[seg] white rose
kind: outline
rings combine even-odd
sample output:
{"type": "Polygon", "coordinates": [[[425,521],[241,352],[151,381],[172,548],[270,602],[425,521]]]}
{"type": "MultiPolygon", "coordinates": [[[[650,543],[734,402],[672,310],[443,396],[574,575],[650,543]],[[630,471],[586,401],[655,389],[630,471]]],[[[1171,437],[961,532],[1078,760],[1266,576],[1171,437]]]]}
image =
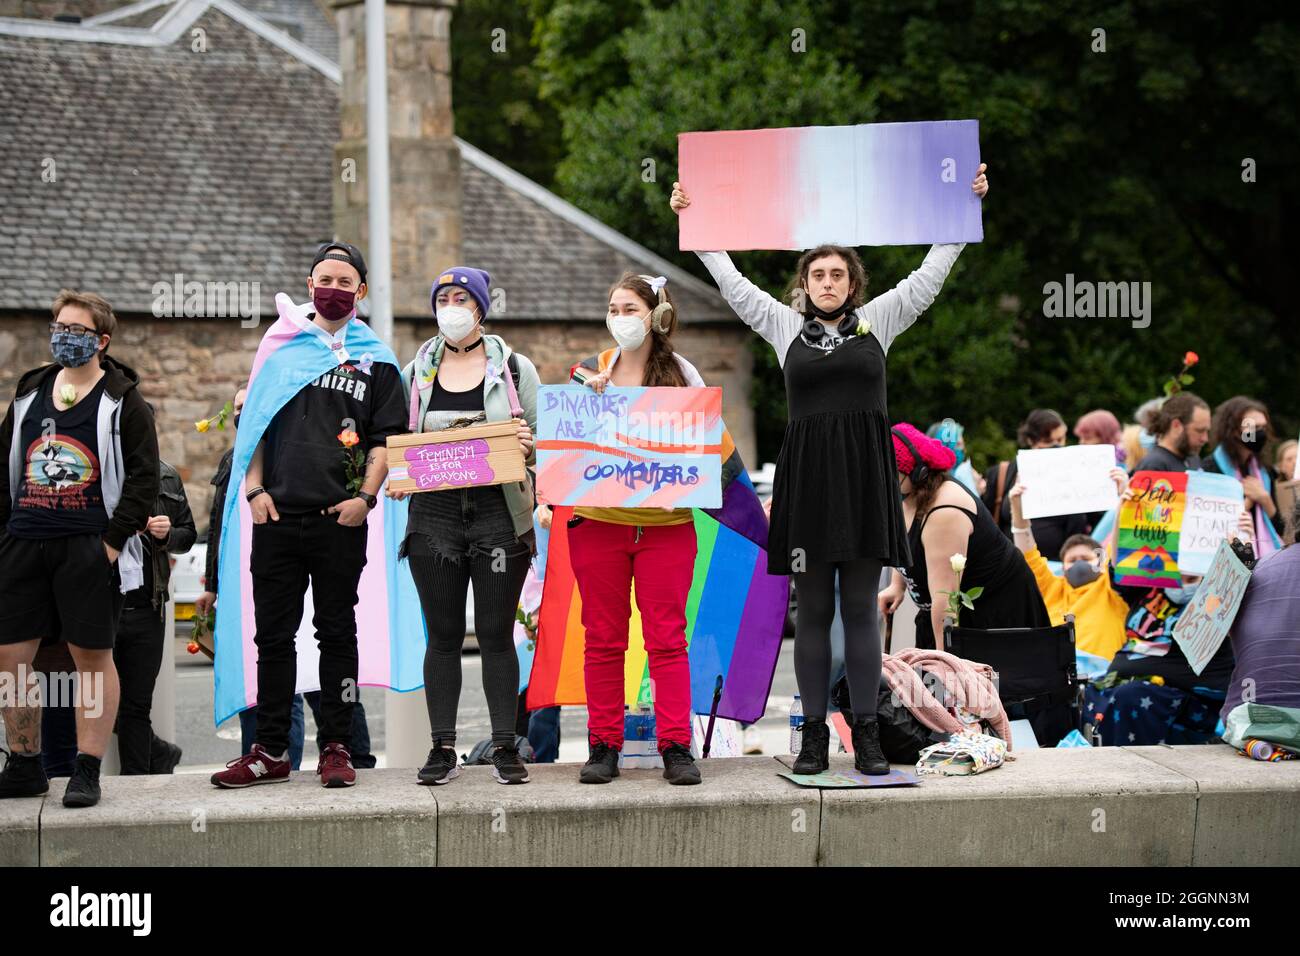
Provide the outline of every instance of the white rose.
{"type": "Polygon", "coordinates": [[[962,554],[958,553],[952,555],[950,559],[950,564],[953,571],[959,575],[964,571],[966,564],[966,556],[962,554]]]}

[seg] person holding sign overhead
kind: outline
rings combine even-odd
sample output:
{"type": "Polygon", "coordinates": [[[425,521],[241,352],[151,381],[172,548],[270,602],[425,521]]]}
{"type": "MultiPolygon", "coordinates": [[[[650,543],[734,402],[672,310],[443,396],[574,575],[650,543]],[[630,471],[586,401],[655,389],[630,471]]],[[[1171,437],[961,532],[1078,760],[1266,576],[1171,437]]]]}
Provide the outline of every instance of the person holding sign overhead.
{"type": "MultiPolygon", "coordinates": [[[[515,745],[519,674],[512,629],[534,548],[532,481],[524,481],[450,488],[413,494],[400,555],[409,561],[429,634],[424,663],[424,682],[433,746],[417,780],[425,785],[447,784],[459,774],[455,747],[467,590],[473,584],[475,627],[492,730],[494,777],[501,784],[525,784],[529,777],[515,745]]],[[[535,463],[534,433],[539,378],[533,363],[496,335],[484,334],[481,326],[491,307],[488,272],[458,265],[441,273],[432,285],[431,303],[439,334],[425,341],[400,375],[407,395],[410,432],[430,432],[487,422],[515,422],[526,464],[535,463]]],[[[389,497],[404,498],[407,492],[389,490],[389,497]]]]}
{"type": "MultiPolygon", "coordinates": [[[[588,711],[589,759],[579,775],[582,783],[603,784],[618,776],[618,759],[624,740],[624,659],[629,640],[630,598],[634,584],[653,687],[657,737],[666,780],[675,785],[698,785],[702,779],[691,755],[691,690],[686,635],[686,603],[692,580],[697,549],[692,509],[616,508],[577,507],[567,527],[571,563],[582,601],[582,622],[585,629],[584,679],[588,711]]],[[[602,352],[594,363],[574,365],[571,379],[602,394],[606,386],[699,387],[706,385],[693,365],[674,351],[671,339],[679,319],[664,278],[625,273],[610,289],[606,325],[618,346],[602,352]]]]}
{"type": "MultiPolygon", "coordinates": [[[[831,663],[830,630],[834,616],[837,576],[845,635],[846,669],[855,722],[852,733],[857,770],[876,775],[888,774],[875,717],[882,658],[876,604],[882,567],[911,564],[897,482],[886,395],[887,348],[934,302],[964,243],[933,245],[919,268],[894,288],[867,301],[867,275],[855,249],[826,244],[807,251],[800,257],[791,290],[794,307],[785,305],[744,278],[724,251],[697,253],[737,315],[775,349],[784,373],[790,415],[775,475],[769,544],[769,574],[793,574],[800,601],[795,640],[795,667],[805,715],[802,749],[793,771],[802,774],[822,773],[828,766],[829,729],[826,723],[831,663]]],[[[675,182],[670,205],[679,214],[691,204],[683,185],[675,182]]],[[[982,199],[989,187],[982,163],[970,187],[982,199]]]]}

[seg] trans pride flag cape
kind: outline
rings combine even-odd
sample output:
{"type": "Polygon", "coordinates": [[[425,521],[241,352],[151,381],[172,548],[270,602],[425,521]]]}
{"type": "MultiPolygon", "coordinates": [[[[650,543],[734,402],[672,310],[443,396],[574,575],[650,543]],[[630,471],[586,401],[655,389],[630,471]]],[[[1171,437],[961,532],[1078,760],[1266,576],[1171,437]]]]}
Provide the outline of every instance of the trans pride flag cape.
{"type": "MultiPolygon", "coordinates": [[[[693,711],[709,714],[718,675],[724,679],[718,717],[755,722],[765,710],[780,647],[788,600],[788,577],[767,574],[767,519],[729,432],[723,430],[722,508],[694,510],[697,556],[686,612],[693,711]]],[[[537,643],[527,696],[527,708],[585,704],[583,661],[585,633],[581,621],[581,599],[570,563],[567,524],[572,507],[555,507],[551,525],[537,643]]],[[[629,646],[625,659],[626,703],[632,707],[649,700],[649,672],[639,613],[634,600],[629,625],[629,646]]],[[[594,357],[581,364],[586,370],[600,367],[594,357]]]]}
{"type": "MultiPolygon", "coordinates": [[[[296,305],[283,292],[275,297],[279,318],[264,335],[254,361],[235,443],[231,476],[223,514],[218,571],[219,595],[215,633],[215,674],[214,715],[217,724],[257,702],[255,627],[250,568],[252,518],[243,490],[245,474],[254,451],[276,413],[305,385],[339,365],[351,363],[364,373],[376,361],[400,367],[391,349],[363,322],[354,318],[334,338],[310,320],[311,304],[296,305]]],[[[422,663],[427,636],[418,598],[407,564],[397,560],[398,547],[406,529],[407,501],[389,501],[381,492],[368,520],[367,563],[360,580],[357,613],[360,684],[413,691],[423,684],[422,663]]],[[[300,670],[300,691],[317,688],[300,670]]]]}

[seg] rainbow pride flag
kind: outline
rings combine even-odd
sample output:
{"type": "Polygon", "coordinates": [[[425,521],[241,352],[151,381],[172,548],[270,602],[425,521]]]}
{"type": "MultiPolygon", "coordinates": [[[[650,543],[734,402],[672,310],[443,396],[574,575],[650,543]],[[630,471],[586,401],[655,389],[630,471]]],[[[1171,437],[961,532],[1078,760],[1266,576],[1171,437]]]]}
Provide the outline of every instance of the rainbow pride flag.
{"type": "MultiPolygon", "coordinates": [[[[305,385],[341,364],[351,363],[364,373],[374,363],[398,364],[393,353],[361,320],[353,319],[333,338],[308,318],[311,304],[295,305],[283,292],[275,297],[279,318],[264,335],[254,361],[237,434],[219,541],[218,592],[214,668],[214,717],[217,724],[257,702],[255,625],[250,568],[252,518],[243,490],[244,477],[253,452],[276,413],[305,385]]],[[[367,563],[360,579],[356,612],[358,628],[359,684],[412,691],[423,684],[422,663],[427,636],[418,597],[408,566],[397,559],[398,547],[405,532],[407,501],[391,501],[381,493],[368,521],[367,563]]],[[[314,643],[309,636],[312,613],[309,590],[299,639],[298,692],[319,689],[314,643]]]]}
{"type": "MultiPolygon", "coordinates": [[[[700,714],[710,713],[717,676],[724,678],[717,716],[747,722],[759,720],[765,710],[780,647],[789,594],[788,577],[767,574],[767,519],[729,432],[722,432],[722,507],[694,510],[697,556],[685,613],[693,709],[700,714]]],[[[573,507],[554,507],[551,526],[535,656],[528,687],[527,708],[586,704],[583,662],[585,633],[581,620],[581,598],[570,562],[567,526],[573,507]]],[[[625,698],[629,707],[649,701],[649,672],[640,616],[633,596],[628,650],[625,656],[625,698]]],[[[596,359],[589,359],[582,367],[595,368],[596,359]]]]}

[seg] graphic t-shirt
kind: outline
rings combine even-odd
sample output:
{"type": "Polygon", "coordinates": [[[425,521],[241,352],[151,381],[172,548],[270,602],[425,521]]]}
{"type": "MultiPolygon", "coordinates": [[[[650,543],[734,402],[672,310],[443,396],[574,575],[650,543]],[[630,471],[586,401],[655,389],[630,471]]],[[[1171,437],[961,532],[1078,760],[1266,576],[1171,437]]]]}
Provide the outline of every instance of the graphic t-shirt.
{"type": "Polygon", "coordinates": [[[59,409],[53,399],[53,386],[56,376],[50,375],[27,411],[20,425],[20,442],[23,449],[23,463],[19,491],[8,525],[8,532],[16,537],[39,538],[91,533],[101,534],[107,529],[108,517],[103,501],[97,431],[97,416],[105,381],[103,377],[72,409],[59,409]]]}
{"type": "Polygon", "coordinates": [[[264,437],[263,484],[281,513],[311,513],[353,497],[347,489],[347,454],[359,453],[361,475],[365,473],[364,458],[369,449],[385,445],[387,437],[406,432],[407,414],[398,369],[389,363],[342,364],[306,384],[273,418],[264,437]],[[338,438],[345,429],[356,433],[360,441],[349,451],[338,438]]]}

